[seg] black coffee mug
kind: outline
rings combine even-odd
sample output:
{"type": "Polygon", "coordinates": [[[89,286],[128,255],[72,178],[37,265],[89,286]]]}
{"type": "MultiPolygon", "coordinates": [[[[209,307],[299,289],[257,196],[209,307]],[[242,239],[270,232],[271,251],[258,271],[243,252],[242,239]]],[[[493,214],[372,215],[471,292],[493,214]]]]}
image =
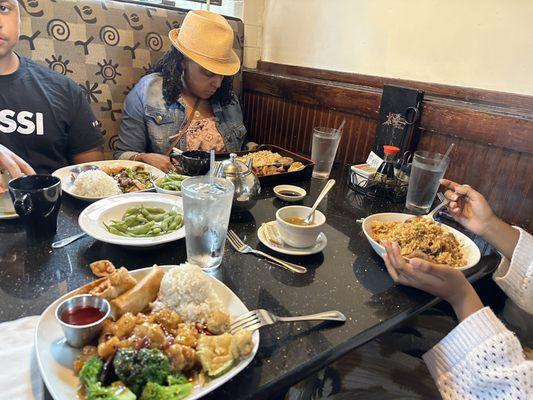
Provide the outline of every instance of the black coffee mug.
{"type": "Polygon", "coordinates": [[[185,175],[193,176],[204,175],[209,171],[210,167],[210,153],[204,151],[196,150],[191,151],[186,151],[179,153],[175,152],[170,154],[171,162],[176,164],[181,167],[182,171],[185,175]]]}
{"type": "Polygon", "coordinates": [[[43,240],[51,237],[57,232],[57,218],[61,203],[61,198],[62,192],[60,179],[54,176],[48,175],[31,175],[17,178],[10,181],[8,185],[10,194],[14,205],[15,210],[22,220],[26,230],[27,235],[30,240],[43,240]]]}

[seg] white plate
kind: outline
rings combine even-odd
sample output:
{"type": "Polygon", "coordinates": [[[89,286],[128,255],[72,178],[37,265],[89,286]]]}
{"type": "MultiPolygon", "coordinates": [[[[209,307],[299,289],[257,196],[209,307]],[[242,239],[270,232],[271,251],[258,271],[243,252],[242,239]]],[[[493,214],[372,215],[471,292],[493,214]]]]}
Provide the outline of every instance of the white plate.
{"type": "MultiPolygon", "coordinates": [[[[45,310],[39,319],[35,333],[35,351],[41,375],[50,393],[55,400],[70,400],[77,399],[77,393],[78,379],[72,369],[72,363],[80,351],[71,347],[66,344],[62,331],[54,316],[55,310],[60,303],[66,299],[75,295],[78,290],[74,290],[58,299],[45,310]]],[[[211,381],[205,386],[193,393],[187,400],[194,400],[200,398],[239,374],[250,363],[257,353],[260,339],[259,331],[255,331],[252,336],[254,343],[252,354],[247,358],[242,360],[227,373],[211,381]]],[[[226,286],[215,278],[211,277],[214,290],[232,317],[237,317],[249,311],[242,301],[226,286]]],[[[129,271],[138,281],[149,272],[150,268],[129,271]]],[[[163,266],[166,271],[175,266],[163,266]]]]}
{"type": "MultiPolygon", "coordinates": [[[[121,166],[130,168],[141,165],[149,172],[152,174],[154,180],[155,180],[165,175],[164,172],[148,164],[140,162],[128,160],[106,160],[102,161],[97,161],[67,166],[59,169],[53,172],[52,175],[56,176],[61,179],[62,185],[62,190],[75,198],[86,201],[95,201],[108,197],[106,196],[93,197],[87,196],[81,196],[74,193],[72,191],[71,170],[77,166],[88,165],[95,165],[99,167],[106,167],[121,166]]],[[[138,191],[140,192],[153,191],[154,188],[138,191]]]]}
{"type": "MultiPolygon", "coordinates": [[[[371,231],[371,223],[375,221],[390,222],[402,222],[410,218],[414,217],[414,215],[401,213],[377,213],[379,214],[374,214],[364,219],[362,226],[363,231],[369,242],[378,255],[384,254],[385,250],[382,246],[372,239],[370,235],[371,231]]],[[[481,255],[479,249],[473,241],[461,232],[444,224],[439,224],[443,229],[453,234],[462,246],[464,257],[466,261],[466,265],[456,269],[465,270],[474,266],[479,262],[481,255]]]]}
{"type": "MultiPolygon", "coordinates": [[[[301,256],[306,255],[310,255],[318,253],[322,251],[327,245],[327,238],[323,232],[320,233],[314,246],[306,248],[298,248],[290,246],[286,244],[278,245],[272,243],[268,241],[264,233],[264,228],[262,225],[257,232],[259,240],[263,244],[267,247],[273,250],[283,254],[301,256]]],[[[275,225],[278,223],[275,221],[271,221],[266,223],[271,225],[275,225]]]]}
{"type": "Polygon", "coordinates": [[[104,224],[112,220],[120,220],[128,208],[134,207],[142,205],[152,207],[159,207],[168,210],[174,209],[183,215],[182,199],[178,196],[155,193],[138,192],[119,195],[100,200],[90,205],[81,212],[78,221],[81,229],[90,236],[103,242],[125,246],[142,247],[150,247],[174,241],[185,237],[185,228],[183,227],[173,232],[166,234],[153,237],[139,238],[126,237],[113,234],[107,231],[104,224]]]}

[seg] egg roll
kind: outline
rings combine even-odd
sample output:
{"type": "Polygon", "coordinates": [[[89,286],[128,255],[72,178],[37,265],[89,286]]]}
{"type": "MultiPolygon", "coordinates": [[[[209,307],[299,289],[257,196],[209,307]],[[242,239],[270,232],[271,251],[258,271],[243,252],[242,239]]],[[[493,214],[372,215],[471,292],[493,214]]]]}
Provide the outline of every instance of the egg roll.
{"type": "Polygon", "coordinates": [[[131,276],[126,268],[121,267],[103,280],[100,284],[88,292],[92,295],[104,298],[108,300],[114,299],[134,287],[138,282],[131,276]]]}
{"type": "Polygon", "coordinates": [[[128,312],[135,314],[142,312],[148,305],[156,299],[159,291],[161,282],[164,275],[164,270],[156,265],[154,265],[149,273],[143,278],[132,288],[118,297],[111,301],[111,303],[114,308],[116,318],[117,318],[128,312]]]}

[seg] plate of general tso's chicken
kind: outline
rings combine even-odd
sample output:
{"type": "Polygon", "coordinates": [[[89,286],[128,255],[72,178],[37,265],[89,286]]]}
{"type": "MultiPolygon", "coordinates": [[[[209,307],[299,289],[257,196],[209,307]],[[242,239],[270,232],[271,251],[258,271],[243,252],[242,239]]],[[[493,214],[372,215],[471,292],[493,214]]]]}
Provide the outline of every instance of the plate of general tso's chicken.
{"type": "Polygon", "coordinates": [[[229,334],[230,323],[239,316],[249,311],[239,298],[223,283],[205,273],[197,266],[187,263],[175,266],[158,266],[130,271],[123,267],[117,268],[108,260],[93,262],[90,267],[98,279],[59,298],[43,312],[37,326],[35,336],[35,349],[40,372],[49,391],[55,400],[83,399],[88,400],[166,400],[197,399],[212,391],[238,374],[251,362],[257,352],[260,338],[258,331],[252,332],[245,329],[229,334]],[[85,321],[80,328],[91,327],[96,330],[92,339],[75,347],[64,325],[75,324],[75,313],[80,321],[85,321]],[[90,325],[91,307],[76,307],[67,310],[63,305],[74,302],[78,297],[88,298],[108,305],[107,311],[95,316],[99,323],[90,325]]]}

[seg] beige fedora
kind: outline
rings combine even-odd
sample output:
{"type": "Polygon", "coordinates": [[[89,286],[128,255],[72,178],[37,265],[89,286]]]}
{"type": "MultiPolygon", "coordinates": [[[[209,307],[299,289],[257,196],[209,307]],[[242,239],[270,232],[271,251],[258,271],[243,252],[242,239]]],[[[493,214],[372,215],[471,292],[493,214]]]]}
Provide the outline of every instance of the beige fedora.
{"type": "Polygon", "coordinates": [[[209,71],[216,74],[227,76],[235,75],[240,70],[240,61],[238,55],[233,51],[233,47],[234,32],[224,17],[218,14],[212,12],[197,10],[193,10],[188,12],[182,23],[181,28],[169,31],[169,37],[173,45],[182,53],[209,71]]]}

